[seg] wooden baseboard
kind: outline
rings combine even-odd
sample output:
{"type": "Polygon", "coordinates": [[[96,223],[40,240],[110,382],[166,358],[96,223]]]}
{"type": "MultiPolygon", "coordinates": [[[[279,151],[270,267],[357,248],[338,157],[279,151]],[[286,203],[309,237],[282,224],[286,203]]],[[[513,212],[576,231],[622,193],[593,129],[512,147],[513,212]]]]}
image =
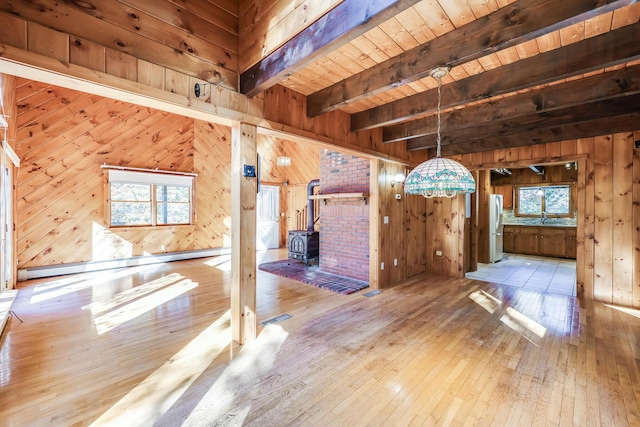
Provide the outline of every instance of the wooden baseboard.
{"type": "Polygon", "coordinates": [[[230,254],[231,248],[212,248],[210,249],[168,253],[133,257],[122,259],[107,260],[45,266],[21,269],[18,270],[18,281],[24,281],[39,278],[51,277],[71,274],[84,273],[111,269],[137,266],[158,263],[176,261],[230,254]]]}

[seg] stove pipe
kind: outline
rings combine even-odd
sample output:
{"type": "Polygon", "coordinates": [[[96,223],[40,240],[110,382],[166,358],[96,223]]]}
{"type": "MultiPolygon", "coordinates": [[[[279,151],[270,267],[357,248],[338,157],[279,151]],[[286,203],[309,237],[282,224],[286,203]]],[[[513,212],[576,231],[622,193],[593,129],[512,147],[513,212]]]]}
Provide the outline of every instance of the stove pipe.
{"type": "Polygon", "coordinates": [[[312,196],[314,188],[320,185],[320,180],[316,179],[309,182],[307,187],[308,205],[307,215],[308,217],[308,222],[307,231],[314,232],[314,221],[315,217],[314,208],[314,201],[309,197],[312,196]]]}

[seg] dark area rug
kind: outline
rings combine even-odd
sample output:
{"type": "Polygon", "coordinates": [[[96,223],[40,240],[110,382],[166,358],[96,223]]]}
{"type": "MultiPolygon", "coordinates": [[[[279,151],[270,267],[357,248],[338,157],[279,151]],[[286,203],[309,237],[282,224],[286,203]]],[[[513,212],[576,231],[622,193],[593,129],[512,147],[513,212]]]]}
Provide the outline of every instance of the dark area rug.
{"type": "Polygon", "coordinates": [[[357,280],[343,277],[327,273],[320,272],[317,265],[306,267],[303,263],[293,260],[281,260],[279,261],[264,263],[259,265],[259,269],[271,273],[335,292],[343,294],[350,294],[365,288],[369,286],[367,282],[357,280]]]}

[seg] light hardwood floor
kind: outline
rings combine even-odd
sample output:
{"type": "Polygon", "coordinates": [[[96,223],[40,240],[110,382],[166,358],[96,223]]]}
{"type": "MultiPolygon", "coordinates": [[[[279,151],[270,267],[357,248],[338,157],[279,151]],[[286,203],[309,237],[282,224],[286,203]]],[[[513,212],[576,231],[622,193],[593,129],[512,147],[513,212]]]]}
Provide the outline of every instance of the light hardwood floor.
{"type": "MultiPolygon", "coordinates": [[[[616,309],[601,303],[579,302],[576,298],[472,280],[424,276],[371,297],[363,296],[368,290],[344,296],[264,273],[258,272],[258,318],[261,322],[286,313],[293,317],[259,328],[259,339],[241,348],[229,344],[229,285],[228,258],[222,257],[23,283],[13,308],[25,323],[11,319],[0,344],[0,425],[19,426],[55,425],[174,426],[188,425],[315,426],[495,425],[500,426],[604,425],[615,426],[640,425],[640,342],[640,322],[637,311],[616,309]]],[[[259,259],[270,260],[286,256],[284,250],[259,253],[259,259]]]]}

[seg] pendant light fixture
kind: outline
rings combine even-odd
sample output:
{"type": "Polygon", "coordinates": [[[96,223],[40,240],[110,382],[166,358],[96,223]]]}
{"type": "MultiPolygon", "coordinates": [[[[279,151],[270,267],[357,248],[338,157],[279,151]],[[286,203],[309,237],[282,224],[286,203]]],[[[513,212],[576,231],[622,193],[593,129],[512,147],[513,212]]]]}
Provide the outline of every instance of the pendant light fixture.
{"type": "Polygon", "coordinates": [[[441,157],[441,138],[440,134],[441,124],[441,79],[449,73],[449,67],[439,67],[432,70],[431,75],[437,80],[438,84],[437,127],[437,153],[436,157],[428,160],[419,165],[409,173],[405,181],[404,188],[406,194],[422,195],[427,198],[440,197],[452,198],[460,194],[471,193],[475,192],[475,180],[469,171],[459,162],[441,157]]]}

